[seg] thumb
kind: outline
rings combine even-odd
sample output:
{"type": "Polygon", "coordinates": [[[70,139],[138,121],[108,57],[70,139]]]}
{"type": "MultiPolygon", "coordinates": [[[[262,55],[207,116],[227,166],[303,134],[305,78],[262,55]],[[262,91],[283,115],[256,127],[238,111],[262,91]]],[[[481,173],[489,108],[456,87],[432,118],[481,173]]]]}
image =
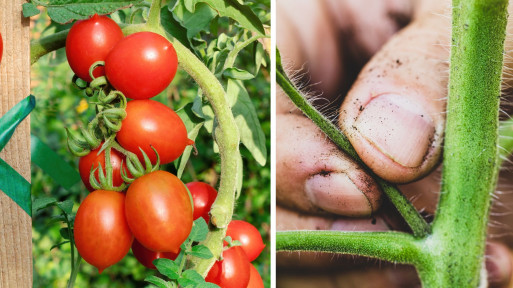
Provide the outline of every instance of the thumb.
{"type": "Polygon", "coordinates": [[[424,14],[388,42],[363,69],[341,107],[339,124],[364,162],[379,176],[391,182],[404,183],[413,181],[429,173],[438,162],[440,157],[445,117],[444,117],[449,55],[450,20],[432,12],[424,14]]]}

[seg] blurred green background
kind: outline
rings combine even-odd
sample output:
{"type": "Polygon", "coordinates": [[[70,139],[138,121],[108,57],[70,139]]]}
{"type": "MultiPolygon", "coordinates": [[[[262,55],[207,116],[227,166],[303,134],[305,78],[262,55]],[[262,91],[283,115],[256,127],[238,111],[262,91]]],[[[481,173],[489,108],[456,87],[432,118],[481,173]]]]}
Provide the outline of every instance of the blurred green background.
{"type": "MultiPolygon", "coordinates": [[[[31,132],[49,146],[74,168],[78,169],[78,160],[67,149],[65,128],[77,129],[80,123],[85,123],[94,117],[94,106],[88,104],[88,99],[82,91],[73,86],[71,82],[73,73],[65,60],[65,51],[61,49],[42,58],[32,66],[31,85],[32,94],[36,96],[36,107],[31,115],[31,132]]],[[[253,262],[263,278],[266,287],[270,287],[270,173],[269,156],[265,167],[259,166],[245,148],[241,146],[244,165],[243,190],[237,204],[233,218],[246,220],[258,228],[264,240],[266,247],[258,259],[253,262]]],[[[50,248],[64,240],[58,231],[64,226],[54,219],[60,214],[57,208],[47,208],[33,215],[33,243],[34,287],[66,287],[71,271],[70,248],[68,244],[52,249],[50,248]]],[[[149,283],[142,281],[146,276],[158,273],[139,264],[130,251],[120,263],[106,269],[100,276],[94,267],[83,261],[74,287],[147,287],[149,283]]],[[[217,188],[220,169],[219,155],[214,153],[211,136],[203,128],[195,142],[199,155],[192,155],[182,178],[182,182],[204,181],[217,188]]],[[[49,176],[33,163],[32,168],[32,199],[44,196],[56,197],[60,202],[71,198],[74,202],[74,213],[88,192],[81,182],[68,189],[61,187],[49,176]]],[[[267,151],[270,151],[270,90],[269,67],[262,67],[259,73],[253,80],[244,81],[257,111],[260,122],[266,136],[267,151]]],[[[163,102],[176,109],[192,101],[197,94],[197,87],[192,79],[184,72],[179,71],[170,87],[154,99],[163,102]]],[[[50,20],[43,14],[32,18],[32,35],[33,39],[54,33],[58,27],[50,24],[50,20]]],[[[243,67],[249,71],[254,71],[251,47],[242,52],[236,63],[236,67],[243,67]]],[[[258,1],[256,12],[265,25],[270,23],[270,1],[258,1]]],[[[174,172],[173,164],[168,164],[162,168],[174,172]]]]}

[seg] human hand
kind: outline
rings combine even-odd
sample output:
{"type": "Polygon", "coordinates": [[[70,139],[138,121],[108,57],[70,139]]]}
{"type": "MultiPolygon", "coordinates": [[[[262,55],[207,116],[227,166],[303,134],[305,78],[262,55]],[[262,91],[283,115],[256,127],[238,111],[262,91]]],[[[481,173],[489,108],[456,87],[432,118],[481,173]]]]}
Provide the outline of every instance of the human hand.
{"type": "MultiPolygon", "coordinates": [[[[438,197],[440,174],[436,167],[440,160],[443,136],[450,36],[449,8],[447,1],[377,1],[370,4],[364,1],[291,1],[279,0],[277,4],[278,33],[277,42],[283,59],[288,61],[291,71],[303,68],[308,72],[296,78],[300,85],[307,79],[316,105],[333,119],[339,115],[338,123],[364,162],[380,177],[395,183],[411,183],[400,186],[401,190],[428,219],[433,215],[438,197]],[[390,39],[407,21],[412,20],[410,24],[390,39]],[[354,77],[366,62],[355,82],[354,77]]],[[[376,184],[358,165],[331,143],[321,131],[295,108],[281,91],[277,91],[277,201],[277,230],[305,229],[374,231],[379,230],[407,230],[392,207],[388,205],[376,184]]],[[[291,272],[291,267],[322,266],[322,271],[326,272],[325,266],[335,266],[338,273],[327,273],[331,279],[351,277],[354,273],[341,273],[339,263],[354,266],[352,258],[329,255],[316,253],[301,253],[301,257],[287,253],[278,257],[279,273],[278,280],[286,276],[283,271],[291,272]]],[[[504,287],[511,277],[511,257],[504,244],[489,243],[488,256],[489,278],[494,287],[504,287]]],[[[419,281],[410,267],[395,269],[390,267],[380,273],[392,270],[398,281],[392,283],[382,282],[383,287],[410,287],[419,281]]],[[[490,228],[490,236],[503,235],[498,240],[507,244],[512,243],[509,230],[502,226],[490,228]]],[[[493,211],[499,213],[489,223],[511,223],[513,219],[501,213],[506,209],[499,206],[493,211]]],[[[499,204],[508,202],[507,195],[500,195],[499,204]]],[[[364,282],[371,283],[373,278],[360,277],[364,282]]],[[[307,282],[303,273],[303,286],[307,282]]],[[[506,174],[500,180],[508,180],[506,174]]],[[[316,275],[314,283],[320,281],[316,275]]]]}

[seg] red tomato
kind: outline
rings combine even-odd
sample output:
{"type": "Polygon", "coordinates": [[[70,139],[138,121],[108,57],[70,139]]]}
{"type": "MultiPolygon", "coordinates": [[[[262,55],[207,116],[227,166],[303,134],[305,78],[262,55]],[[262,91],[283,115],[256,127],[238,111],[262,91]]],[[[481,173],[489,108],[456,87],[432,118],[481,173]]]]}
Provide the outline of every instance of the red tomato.
{"type": "Polygon", "coordinates": [[[161,164],[170,163],[179,157],[183,152],[186,146],[191,144],[192,141],[187,138],[187,132],[184,124],[178,115],[171,109],[167,106],[159,102],[151,100],[134,100],[128,102],[126,109],[127,116],[122,122],[121,130],[117,134],[117,139],[121,146],[137,155],[142,162],[144,158],[138,147],[141,147],[155,165],[156,161],[156,156],[150,145],[154,147],[159,154],[161,164]]]}
{"type": "MultiPolygon", "coordinates": [[[[98,149],[93,150],[87,155],[80,158],[79,163],[79,170],[81,178],[86,187],[90,191],[94,191],[90,184],[89,179],[91,169],[94,165],[93,169],[99,167],[100,164],[105,174],[105,151],[99,154],[98,153],[100,148],[96,148],[98,149]]],[[[131,175],[127,169],[126,164],[124,160],[124,155],[117,151],[111,148],[111,153],[110,157],[113,174],[113,185],[117,187],[123,184],[123,180],[121,176],[121,164],[123,159],[123,167],[129,176],[131,175]]],[[[98,168],[95,172],[96,180],[99,182],[98,172],[99,174],[98,168]]]]}
{"type": "Polygon", "coordinates": [[[211,207],[217,196],[217,191],[211,186],[206,183],[202,182],[191,182],[186,184],[192,196],[193,200],[194,210],[193,219],[195,220],[202,216],[208,224],[210,218],[209,213],[211,207]]]}
{"type": "Polygon", "coordinates": [[[250,279],[247,288],[263,288],[264,286],[263,281],[257,269],[252,265],[250,265],[250,279]]]}
{"type": "Polygon", "coordinates": [[[137,178],[129,187],[126,196],[126,202],[125,209],[128,224],[135,237],[142,245],[151,250],[158,252],[169,252],[178,253],[180,246],[187,238],[192,228],[193,221],[192,216],[192,208],[189,196],[184,184],[174,175],[168,172],[162,171],[156,171],[137,178]]]}
{"type": "Polygon", "coordinates": [[[167,39],[160,35],[152,32],[139,32],[128,36],[121,41],[114,47],[105,60],[105,67],[106,75],[109,81],[115,88],[123,93],[127,98],[136,99],[147,99],[155,96],[164,90],[171,82],[176,74],[178,62],[176,51],[173,46],[167,39]]]}
{"type": "Polygon", "coordinates": [[[158,252],[152,251],[146,248],[135,239],[132,245],[132,251],[137,260],[143,265],[148,268],[153,269],[157,269],[153,263],[154,259],[167,258],[165,259],[175,260],[179,253],[165,252],[158,252]]]}
{"type": "Polygon", "coordinates": [[[248,257],[249,261],[255,260],[261,253],[265,246],[263,242],[262,238],[258,230],[251,224],[245,221],[239,220],[232,220],[229,224],[227,230],[226,236],[231,236],[232,240],[236,240],[240,241],[245,252],[248,257]]]}
{"type": "MultiPolygon", "coordinates": [[[[95,14],[90,19],[78,21],[73,25],[68,34],[66,41],[66,53],[69,65],[76,75],[80,78],[88,82],[93,81],[89,75],[89,69],[92,64],[97,61],[105,61],[108,54],[112,49],[123,37],[122,29],[111,19],[105,16],[99,16],[95,14]]],[[[93,75],[97,77],[105,75],[104,67],[99,67],[94,70],[93,75]]]]}
{"type": "Polygon", "coordinates": [[[228,249],[223,252],[223,260],[219,261],[216,261],[205,279],[206,282],[217,284],[222,288],[247,288],[250,277],[250,267],[251,265],[243,249],[239,246],[235,246],[228,249]]]}
{"type": "Polygon", "coordinates": [[[125,195],[119,192],[103,190],[98,190],[91,193],[84,199],[77,212],[74,224],[74,238],[77,249],[81,256],[90,264],[98,268],[100,274],[106,268],[118,262],[128,253],[133,240],[133,236],[128,226],[125,215],[125,195]]]}

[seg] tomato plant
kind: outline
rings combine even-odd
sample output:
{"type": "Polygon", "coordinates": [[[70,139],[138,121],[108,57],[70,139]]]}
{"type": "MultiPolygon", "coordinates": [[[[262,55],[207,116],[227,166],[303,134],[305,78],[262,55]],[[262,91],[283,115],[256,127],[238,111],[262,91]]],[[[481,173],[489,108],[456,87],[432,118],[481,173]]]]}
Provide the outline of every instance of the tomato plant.
{"type": "Polygon", "coordinates": [[[265,246],[263,242],[262,238],[258,230],[251,224],[245,221],[239,220],[232,220],[228,226],[227,233],[226,235],[231,237],[233,241],[234,240],[238,240],[242,243],[241,247],[243,248],[249,260],[250,261],[254,261],[261,253],[265,246]]]}
{"type": "Polygon", "coordinates": [[[153,269],[157,269],[153,263],[154,260],[163,258],[173,260],[177,259],[178,253],[166,252],[156,252],[148,249],[141,244],[135,238],[132,244],[132,252],[138,261],[143,265],[148,268],[153,269]]]}
{"type": "Polygon", "coordinates": [[[106,268],[118,262],[128,253],[133,240],[133,236],[128,226],[125,215],[125,196],[123,193],[104,190],[97,190],[88,195],[81,204],[77,212],[74,224],[74,238],[77,249],[81,256],[90,264],[98,268],[100,273],[106,268]]]}
{"type": "MultiPolygon", "coordinates": [[[[159,278],[147,276],[143,281],[163,284],[172,287],[205,284],[205,277],[216,259],[220,259],[226,229],[236,206],[244,216],[252,212],[235,203],[236,199],[243,201],[254,197],[258,207],[264,206],[268,173],[263,172],[265,179],[260,187],[244,194],[248,186],[258,187],[242,178],[250,179],[259,174],[260,165],[266,164],[267,144],[260,122],[267,117],[267,111],[258,114],[254,106],[267,107],[269,103],[267,74],[258,72],[269,62],[263,46],[258,40],[266,40],[265,31],[259,18],[268,14],[267,7],[253,3],[248,6],[231,3],[226,16],[217,2],[213,7],[199,2],[193,7],[186,7],[182,1],[166,4],[161,1],[126,1],[121,4],[94,0],[81,4],[80,14],[67,13],[74,8],[65,3],[56,7],[29,0],[24,6],[26,15],[42,7],[47,7],[54,29],[47,32],[51,37],[34,43],[33,53],[56,49],[70,32],[67,26],[58,24],[91,17],[94,12],[111,13],[110,18],[118,23],[126,37],[117,42],[104,59],[104,75],[94,75],[95,80],[88,83],[74,81],[76,85],[63,85],[72,92],[62,96],[67,100],[74,96],[72,103],[81,107],[67,107],[60,127],[67,125],[69,151],[75,156],[92,161],[82,173],[85,180],[92,165],[100,168],[105,173],[88,175],[93,187],[103,190],[125,191],[125,218],[136,242],[131,245],[134,255],[146,266],[159,269],[159,278]],[[198,180],[219,182],[219,194],[212,187],[202,215],[193,222],[192,198],[183,183],[198,180]],[[118,162],[112,159],[119,155],[128,173],[121,173],[121,186],[109,189],[109,180],[116,187],[118,183],[118,162]],[[257,77],[256,85],[246,85],[243,81],[257,77]],[[212,207],[211,226],[205,223],[212,207]],[[249,93],[261,95],[252,103],[249,93]],[[93,159],[100,147],[106,152],[93,159]],[[202,24],[191,22],[189,17],[202,20],[202,24]],[[176,258],[163,256],[177,251],[176,258]],[[239,149],[240,143],[246,147],[242,155],[239,149]],[[178,81],[177,85],[170,86],[170,81],[178,81]],[[193,141],[198,141],[198,147],[192,147],[193,141]],[[254,8],[264,13],[256,15],[254,8]],[[169,266],[177,273],[169,273],[169,266]],[[173,165],[159,166],[174,161],[173,165]],[[246,173],[240,172],[247,165],[246,173]],[[147,99],[161,93],[152,100],[147,99]]],[[[108,270],[113,286],[122,281],[143,285],[137,277],[143,273],[125,274],[132,269],[145,269],[142,265],[123,267],[135,262],[129,260],[108,270]]],[[[88,284],[95,287],[98,275],[86,275],[86,270],[78,272],[81,258],[72,256],[70,287],[84,275],[91,280],[88,284]]],[[[69,197],[76,201],[81,192],[73,191],[69,197]]],[[[63,53],[57,53],[53,61],[59,61],[63,53]]],[[[266,214],[257,221],[264,222],[269,218],[266,214]]],[[[56,101],[57,107],[66,102],[56,101]]],[[[71,212],[67,218],[74,219],[71,212]]],[[[71,238],[70,247],[75,247],[71,238]]]]}
{"type": "MultiPolygon", "coordinates": [[[[91,170],[96,168],[95,175],[98,182],[99,180],[98,174],[99,172],[98,168],[101,164],[102,171],[106,172],[105,165],[105,150],[98,154],[99,148],[93,150],[87,155],[80,158],[79,163],[79,170],[82,181],[86,187],[90,191],[94,191],[94,189],[91,185],[89,179],[91,170]]],[[[124,156],[120,153],[114,150],[112,150],[110,154],[111,166],[112,166],[113,184],[115,186],[119,186],[123,184],[123,180],[121,176],[121,166],[123,161],[123,167],[126,171],[126,161],[124,161],[124,156]]]]}
{"type": "Polygon", "coordinates": [[[169,252],[178,253],[180,246],[190,233],[192,226],[192,208],[190,198],[184,184],[174,175],[168,172],[162,171],[156,171],[138,178],[129,186],[127,193],[125,210],[128,224],[136,239],[145,247],[153,251],[160,252],[169,252]]]}
{"type": "Polygon", "coordinates": [[[208,223],[210,219],[209,212],[211,207],[217,196],[217,191],[211,186],[206,183],[202,182],[191,182],[186,184],[186,185],[190,192],[193,199],[193,203],[194,209],[193,219],[195,220],[201,217],[208,223]]]}
{"type": "Polygon", "coordinates": [[[141,161],[143,158],[140,148],[145,152],[153,163],[158,159],[151,147],[155,148],[159,155],[161,164],[165,164],[171,162],[180,156],[187,145],[192,144],[188,138],[185,126],[179,116],[171,109],[162,103],[152,100],[133,100],[128,102],[126,109],[127,117],[123,120],[121,129],[117,134],[117,139],[124,148],[136,154],[141,161]]]}
{"type": "MultiPolygon", "coordinates": [[[[79,78],[89,82],[92,80],[89,74],[90,66],[97,61],[104,61],[111,50],[124,36],[118,24],[106,16],[99,16],[95,13],[92,17],[86,20],[77,21],[70,30],[66,39],[66,55],[71,68],[79,78]]],[[[105,74],[104,67],[97,67],[93,72],[93,76],[98,77],[105,74]]]]}
{"type": "Polygon", "coordinates": [[[222,256],[224,260],[216,261],[205,279],[208,282],[216,284],[223,288],[246,288],[248,285],[250,277],[250,267],[251,265],[242,247],[238,246],[233,246],[224,251],[222,256]]]}
{"type": "Polygon", "coordinates": [[[176,74],[178,62],[176,51],[171,43],[161,35],[151,32],[139,32],[128,36],[121,41],[114,47],[105,60],[105,67],[106,75],[110,83],[117,89],[124,93],[127,98],[136,99],[147,99],[155,96],[164,90],[171,82],[176,74]]]}

